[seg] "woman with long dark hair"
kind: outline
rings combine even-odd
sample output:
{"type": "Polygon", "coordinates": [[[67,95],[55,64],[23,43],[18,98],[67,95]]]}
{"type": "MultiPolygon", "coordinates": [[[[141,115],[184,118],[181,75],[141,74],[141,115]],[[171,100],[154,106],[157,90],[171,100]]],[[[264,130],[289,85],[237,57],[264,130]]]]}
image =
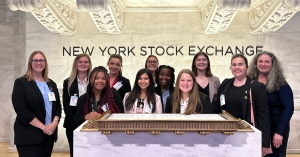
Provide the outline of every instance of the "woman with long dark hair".
{"type": "Polygon", "coordinates": [[[154,93],[154,84],[153,77],[151,71],[145,68],[143,69],[142,69],[137,72],[133,89],[131,92],[125,94],[123,101],[125,112],[126,113],[162,113],[162,106],[160,98],[161,97],[154,93]]]}
{"type": "Polygon", "coordinates": [[[87,92],[79,98],[78,102],[77,103],[77,109],[75,117],[75,126],[77,127],[82,124],[85,120],[96,119],[103,113],[108,110],[112,113],[120,113],[124,112],[124,111],[121,98],[118,92],[111,89],[107,84],[107,69],[102,66],[98,66],[93,69],[90,75],[89,84],[87,88],[87,92]]]}

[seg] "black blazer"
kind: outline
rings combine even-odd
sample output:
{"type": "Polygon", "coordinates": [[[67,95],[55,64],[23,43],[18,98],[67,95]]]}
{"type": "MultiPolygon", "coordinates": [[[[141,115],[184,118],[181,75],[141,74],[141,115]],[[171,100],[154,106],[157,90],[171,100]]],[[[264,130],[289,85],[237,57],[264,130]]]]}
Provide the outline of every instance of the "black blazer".
{"type": "MultiPolygon", "coordinates": [[[[268,98],[266,89],[264,85],[264,84],[254,81],[250,78],[248,76],[246,82],[244,86],[245,94],[245,95],[242,102],[242,106],[243,120],[247,121],[250,125],[251,124],[250,103],[250,88],[251,86],[253,108],[255,127],[261,131],[262,133],[262,146],[268,148],[270,147],[270,130],[269,115],[268,98]]],[[[214,108],[216,112],[221,112],[220,99],[221,94],[222,94],[226,97],[226,94],[228,90],[233,84],[234,78],[230,78],[232,79],[225,79],[220,86],[218,93],[218,99],[215,107],[214,108]]],[[[226,99],[225,100],[225,105],[221,107],[226,109],[226,105],[230,105],[226,103],[226,99]]]]}
{"type": "MultiPolygon", "coordinates": [[[[33,120],[35,116],[40,122],[45,124],[46,111],[45,109],[44,100],[42,94],[39,89],[35,81],[28,81],[25,77],[21,77],[15,80],[12,95],[12,101],[14,109],[17,115],[14,125],[14,131],[15,135],[14,142],[17,145],[23,145],[38,144],[42,142],[45,136],[42,130],[29,124],[33,120]]],[[[56,101],[52,101],[52,122],[55,116],[61,117],[61,106],[60,99],[56,83],[51,80],[47,84],[50,89],[55,95],[56,101]]],[[[57,139],[58,127],[54,132],[51,136],[54,136],[55,142],[57,139]]]]}
{"type": "MultiPolygon", "coordinates": [[[[154,88],[155,93],[160,96],[162,105],[162,113],[165,113],[164,108],[163,99],[160,85],[158,83],[157,87],[154,88]]],[[[173,92],[174,91],[174,87],[173,86],[169,86],[169,91],[171,96],[173,92]]]]}
{"type": "MultiPolygon", "coordinates": [[[[211,114],[213,113],[213,109],[209,98],[206,94],[199,92],[199,97],[203,107],[203,109],[201,113],[201,108],[200,104],[197,104],[196,111],[197,113],[206,114],[211,114]]],[[[168,97],[166,103],[166,112],[164,113],[172,113],[172,104],[175,105],[172,102],[172,95],[168,97]]],[[[180,113],[180,111],[176,112],[179,113],[180,113]]],[[[179,104],[178,104],[179,106],[181,105],[179,104]]]]}
{"type": "Polygon", "coordinates": [[[68,91],[68,86],[69,78],[68,78],[64,80],[63,87],[63,98],[62,96],[63,104],[63,108],[66,116],[65,117],[64,123],[63,126],[65,128],[72,129],[74,130],[75,128],[73,124],[74,124],[74,119],[76,112],[76,106],[71,106],[69,105],[71,96],[74,96],[76,93],[78,97],[79,95],[78,86],[78,82],[77,78],[73,81],[70,87],[70,95],[68,91]]]}
{"type": "Polygon", "coordinates": [[[118,91],[119,95],[120,95],[122,100],[123,100],[124,97],[127,92],[131,92],[131,87],[129,79],[128,79],[124,77],[119,75],[118,77],[118,81],[122,83],[123,85],[119,90],[116,90],[116,89],[112,87],[115,91],[118,91]]]}
{"type": "MultiPolygon", "coordinates": [[[[85,123],[84,115],[85,117],[84,110],[84,103],[86,99],[86,94],[85,94],[81,96],[80,97],[77,103],[77,108],[76,112],[75,119],[74,123],[75,127],[76,128],[82,124],[84,121],[85,123]]],[[[112,90],[113,97],[116,104],[120,111],[120,113],[124,113],[124,109],[123,105],[122,100],[118,92],[114,90],[112,90]]],[[[92,112],[92,110],[88,111],[91,112],[92,112]]]]}

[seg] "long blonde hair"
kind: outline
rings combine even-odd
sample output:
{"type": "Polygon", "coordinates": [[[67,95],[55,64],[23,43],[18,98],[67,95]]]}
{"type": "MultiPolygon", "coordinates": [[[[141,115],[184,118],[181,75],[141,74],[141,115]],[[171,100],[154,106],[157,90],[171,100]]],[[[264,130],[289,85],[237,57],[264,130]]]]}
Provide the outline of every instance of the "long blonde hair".
{"type": "Polygon", "coordinates": [[[78,57],[77,55],[75,59],[74,59],[72,68],[71,73],[69,77],[68,87],[68,91],[70,94],[70,89],[71,85],[76,78],[77,78],[78,70],[78,65],[77,67],[79,59],[83,57],[87,57],[89,62],[89,67],[87,73],[87,80],[89,80],[89,74],[91,73],[92,67],[91,59],[90,59],[89,55],[85,54],[79,54],[78,57]]]}
{"type": "Polygon", "coordinates": [[[193,87],[189,93],[189,99],[188,104],[186,110],[184,114],[189,115],[187,114],[192,114],[196,113],[196,110],[197,104],[200,104],[201,108],[200,114],[202,112],[203,108],[202,104],[200,100],[199,95],[198,88],[195,76],[193,72],[191,70],[187,69],[184,69],[179,72],[179,73],[176,80],[176,83],[172,99],[173,100],[172,113],[179,113],[180,109],[180,102],[182,97],[182,93],[180,89],[179,90],[179,85],[180,79],[183,73],[189,74],[192,77],[193,81],[193,87]]]}
{"type": "Polygon", "coordinates": [[[42,70],[42,75],[45,81],[48,82],[49,82],[48,73],[48,65],[47,60],[45,54],[41,51],[37,50],[33,52],[32,52],[30,56],[29,57],[27,65],[27,70],[25,75],[24,76],[27,80],[28,81],[32,81],[34,80],[32,68],[32,61],[33,57],[37,54],[41,54],[44,58],[45,63],[44,61],[45,67],[43,71],[42,70]]]}
{"type": "Polygon", "coordinates": [[[259,72],[257,66],[257,62],[258,58],[262,55],[268,55],[271,59],[272,63],[272,67],[268,73],[266,85],[265,85],[268,92],[272,92],[278,90],[283,86],[287,84],[287,83],[283,74],[283,70],[281,66],[281,64],[273,53],[265,51],[264,51],[260,53],[259,53],[253,57],[252,61],[251,61],[249,70],[248,71],[248,76],[253,79],[256,80],[258,79],[259,72]]]}

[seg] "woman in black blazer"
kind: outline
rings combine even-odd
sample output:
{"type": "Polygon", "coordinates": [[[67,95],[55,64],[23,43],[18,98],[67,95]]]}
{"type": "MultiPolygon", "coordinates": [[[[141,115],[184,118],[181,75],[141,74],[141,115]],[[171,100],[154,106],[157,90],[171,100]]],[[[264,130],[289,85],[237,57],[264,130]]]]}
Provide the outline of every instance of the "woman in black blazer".
{"type": "Polygon", "coordinates": [[[168,97],[173,93],[174,89],[175,75],[175,71],[173,67],[166,65],[160,65],[158,69],[158,75],[156,76],[157,84],[157,85],[154,90],[156,94],[160,96],[162,104],[162,112],[165,113],[166,105],[166,101],[167,97],[168,97]]]}
{"type": "Polygon", "coordinates": [[[176,84],[173,94],[167,98],[166,107],[165,113],[179,113],[188,115],[191,114],[202,113],[209,114],[213,113],[213,109],[209,99],[207,95],[198,91],[198,84],[197,84],[195,76],[191,70],[187,69],[182,69],[184,70],[181,70],[177,77],[176,84]]]}
{"type": "Polygon", "coordinates": [[[12,101],[14,109],[17,115],[14,126],[15,142],[16,146],[20,157],[50,157],[51,155],[54,143],[57,139],[57,128],[61,114],[61,105],[58,90],[55,82],[48,78],[48,66],[46,57],[42,51],[34,51],[30,56],[28,62],[27,71],[25,75],[15,80],[12,95],[12,101]]]}
{"type": "Polygon", "coordinates": [[[87,54],[80,54],[74,59],[72,68],[70,76],[66,79],[64,80],[63,87],[63,103],[64,109],[63,107],[66,116],[64,122],[63,127],[66,128],[66,134],[69,145],[70,151],[70,156],[72,157],[73,155],[73,132],[76,128],[74,126],[74,117],[76,113],[76,105],[79,97],[85,93],[86,93],[86,89],[88,84],[88,80],[89,72],[90,74],[92,68],[92,64],[90,58],[87,54]],[[73,101],[70,102],[71,98],[73,101]]]}
{"type": "Polygon", "coordinates": [[[109,109],[110,113],[124,113],[124,110],[122,100],[118,92],[110,89],[108,85],[107,78],[107,69],[102,66],[98,66],[93,69],[90,75],[89,84],[86,93],[80,97],[77,103],[77,106],[75,118],[75,127],[77,127],[81,125],[85,120],[96,119],[102,114],[109,109]]]}
{"type": "Polygon", "coordinates": [[[269,116],[268,101],[267,92],[264,85],[247,77],[247,73],[248,63],[247,59],[243,54],[238,54],[233,56],[231,60],[231,64],[230,68],[234,78],[229,79],[225,79],[220,86],[218,93],[218,100],[215,106],[216,111],[221,112],[221,109],[226,111],[235,117],[242,119],[253,125],[262,132],[262,155],[265,156],[270,146],[270,133],[269,116]],[[250,100],[250,87],[251,88],[252,106],[250,100]]]}
{"type": "Polygon", "coordinates": [[[107,64],[109,70],[108,77],[108,83],[109,87],[117,91],[120,94],[122,101],[126,93],[131,91],[131,87],[130,83],[128,79],[122,76],[122,69],[121,71],[122,63],[122,57],[118,54],[111,54],[107,64]]]}

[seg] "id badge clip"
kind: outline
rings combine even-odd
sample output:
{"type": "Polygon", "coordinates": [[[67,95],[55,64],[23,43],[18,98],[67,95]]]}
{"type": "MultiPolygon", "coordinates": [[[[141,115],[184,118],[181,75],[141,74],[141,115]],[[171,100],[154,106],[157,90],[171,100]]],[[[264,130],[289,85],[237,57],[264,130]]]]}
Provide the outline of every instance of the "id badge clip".
{"type": "Polygon", "coordinates": [[[68,105],[72,106],[76,106],[77,104],[78,98],[77,94],[74,94],[74,96],[71,96],[70,100],[70,104],[68,105]]]}

